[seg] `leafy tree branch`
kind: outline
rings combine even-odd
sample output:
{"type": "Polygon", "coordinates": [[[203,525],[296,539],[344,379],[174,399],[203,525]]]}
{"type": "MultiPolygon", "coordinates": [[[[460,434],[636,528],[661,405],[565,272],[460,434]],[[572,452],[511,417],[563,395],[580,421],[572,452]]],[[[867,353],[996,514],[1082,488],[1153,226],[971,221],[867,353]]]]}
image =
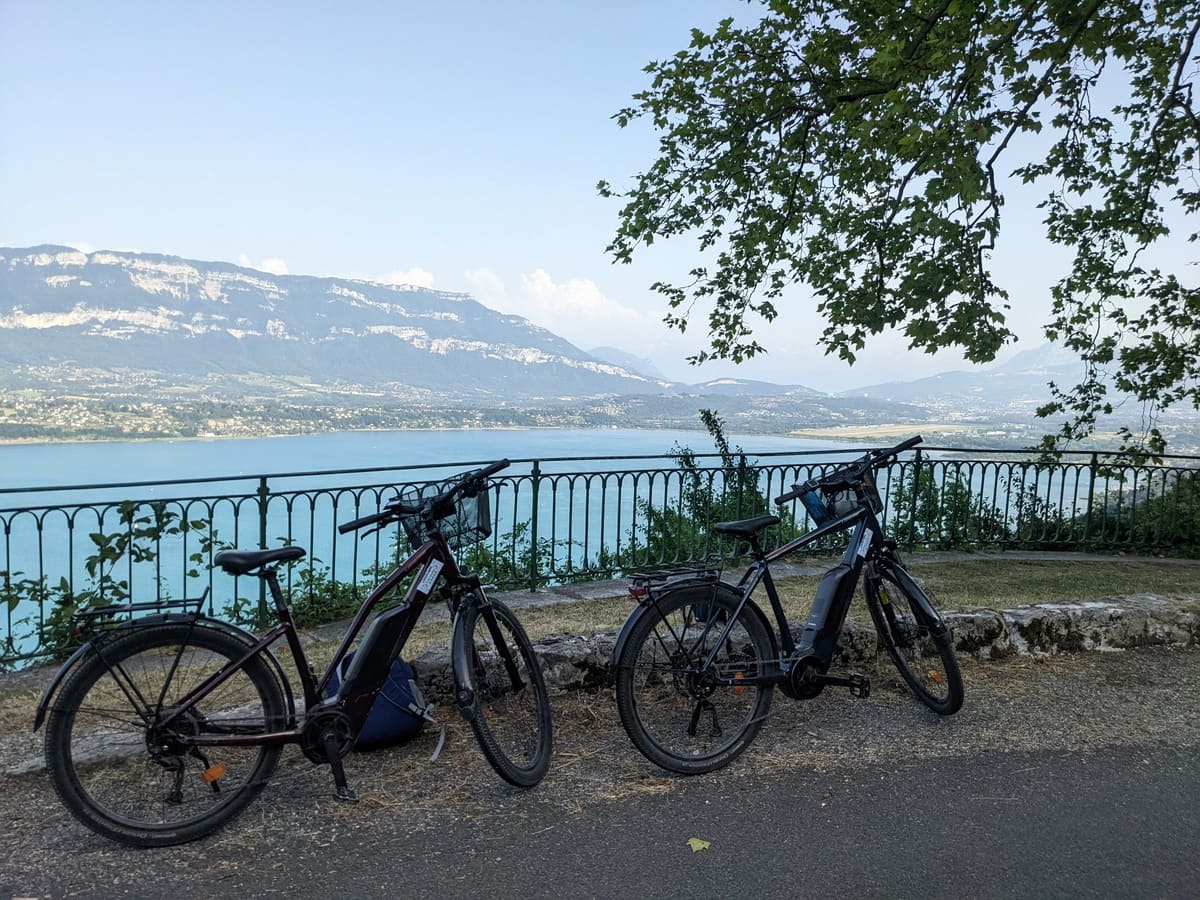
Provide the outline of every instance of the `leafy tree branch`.
{"type": "Polygon", "coordinates": [[[1007,323],[1009,296],[993,263],[1007,191],[1026,191],[1040,199],[1047,239],[1072,259],[1069,273],[1047,287],[1052,307],[1046,336],[1079,354],[1083,365],[1079,384],[1053,387],[1043,415],[1066,414],[1066,423],[1047,445],[1088,436],[1125,396],[1145,406],[1144,429],[1122,433],[1127,446],[1164,450],[1155,416],[1174,403],[1200,404],[1200,293],[1190,261],[1145,262],[1172,237],[1200,240],[1200,125],[1194,104],[1200,10],[1194,0],[998,0],[922,2],[771,0],[750,5],[758,20],[743,27],[726,18],[710,33],[695,29],[688,48],[646,67],[651,83],[614,117],[621,127],[647,120],[659,135],[658,154],[625,190],[601,181],[600,194],[623,200],[609,254],[625,263],[659,239],[685,236],[696,243],[698,262],[683,283],[654,283],[667,302],[666,322],[684,331],[700,309],[707,312],[707,341],[692,359],[724,358],[739,362],[765,351],[755,330],[775,319],[790,287],[808,286],[826,323],[820,339],[827,351],[852,363],[871,335],[899,328],[916,351],[957,347],[973,362],[989,361],[1013,335],[1007,323]]]}

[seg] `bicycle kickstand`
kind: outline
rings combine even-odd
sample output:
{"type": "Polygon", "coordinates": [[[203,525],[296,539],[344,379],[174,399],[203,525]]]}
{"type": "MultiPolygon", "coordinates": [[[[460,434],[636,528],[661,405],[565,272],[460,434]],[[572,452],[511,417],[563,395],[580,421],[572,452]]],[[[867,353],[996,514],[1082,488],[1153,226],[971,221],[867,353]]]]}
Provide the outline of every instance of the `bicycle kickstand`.
{"type": "Polygon", "coordinates": [[[323,735],[323,747],[331,768],[335,783],[334,798],[339,801],[353,803],[359,801],[356,792],[349,788],[340,753],[341,743],[338,734],[331,729],[323,735]]]}

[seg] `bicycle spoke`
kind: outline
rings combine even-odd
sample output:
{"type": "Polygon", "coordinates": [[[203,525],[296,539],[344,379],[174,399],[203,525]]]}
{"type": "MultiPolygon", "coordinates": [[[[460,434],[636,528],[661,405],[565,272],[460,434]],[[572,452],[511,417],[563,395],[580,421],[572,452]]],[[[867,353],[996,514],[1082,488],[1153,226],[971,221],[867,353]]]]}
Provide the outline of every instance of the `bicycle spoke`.
{"type": "Polygon", "coordinates": [[[284,721],[284,702],[271,671],[257,658],[247,668],[233,670],[195,705],[184,708],[171,705],[245,652],[243,643],[212,629],[168,624],[133,630],[106,647],[109,665],[95,657],[84,661],[64,687],[46,728],[47,760],[53,783],[71,811],[83,822],[104,835],[142,847],[175,843],[205,834],[236,813],[258,791],[278,758],[280,749],[254,746],[213,746],[202,749],[190,742],[199,735],[262,735],[284,721]],[[134,697],[153,697],[164,705],[149,724],[131,706],[134,697]]]}
{"type": "Polygon", "coordinates": [[[737,684],[739,677],[752,680],[762,674],[771,643],[756,619],[734,620],[724,640],[719,640],[736,608],[736,600],[708,588],[661,597],[657,605],[646,609],[643,621],[631,636],[617,664],[618,706],[624,726],[637,747],[657,764],[677,772],[707,771],[730,760],[747,744],[769,707],[770,689],[761,690],[755,682],[737,684]],[[696,616],[696,604],[701,602],[712,615],[696,616]]]}
{"type": "Polygon", "coordinates": [[[963,695],[961,678],[949,635],[924,596],[911,582],[905,587],[906,572],[885,566],[875,576],[869,605],[882,641],[903,681],[923,704],[942,715],[952,714],[961,706],[963,695]],[[936,637],[933,629],[941,632],[936,637]]]}
{"type": "Polygon", "coordinates": [[[529,787],[541,780],[549,765],[552,736],[548,697],[539,664],[527,637],[513,613],[499,601],[489,601],[487,605],[480,603],[467,609],[463,623],[456,631],[456,641],[469,641],[467,653],[472,665],[468,681],[474,688],[474,715],[469,719],[485,756],[500,776],[518,786],[529,787]]]}

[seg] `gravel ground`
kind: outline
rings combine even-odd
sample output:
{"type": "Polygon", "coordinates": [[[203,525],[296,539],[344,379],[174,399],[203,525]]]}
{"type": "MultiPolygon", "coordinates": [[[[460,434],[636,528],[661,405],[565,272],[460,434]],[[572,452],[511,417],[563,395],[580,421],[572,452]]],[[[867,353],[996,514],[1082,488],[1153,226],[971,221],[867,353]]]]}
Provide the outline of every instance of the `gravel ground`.
{"type": "MultiPolygon", "coordinates": [[[[346,884],[353,878],[354,859],[324,857],[327,848],[357,848],[374,856],[390,847],[411,859],[396,886],[446,884],[456,858],[484,851],[476,842],[489,830],[535,837],[545,830],[620,821],[625,806],[661,802],[666,810],[675,794],[707,785],[727,799],[743,784],[760,786],[798,773],[848,783],[874,767],[881,771],[951,761],[987,769],[997,754],[1050,752],[1083,760],[1108,753],[1197,752],[1200,741],[1200,652],[1143,650],[991,663],[964,662],[967,702],[960,714],[941,720],[906,697],[889,668],[874,671],[872,697],[862,702],[832,689],[811,702],[797,704],[777,695],[770,720],[748,752],[723,771],[689,780],[670,776],[645,761],[625,738],[609,693],[570,693],[555,698],[556,752],[552,770],[540,787],[527,793],[507,787],[489,770],[465,724],[448,714],[446,748],[436,763],[428,760],[439,735],[432,729],[400,748],[349,757],[349,780],[362,799],[356,806],[333,802],[328,769],[312,767],[290,747],[273,783],[242,817],[205,841],[159,851],[138,851],[114,845],[79,826],[60,805],[44,775],[0,776],[0,898],[44,896],[258,896],[280,891],[308,897],[314,891],[304,872],[328,874],[346,866],[346,884]]],[[[0,771],[40,751],[38,736],[17,733],[0,740],[0,771]]],[[[470,895],[474,890],[461,886],[449,895],[470,895]]]]}

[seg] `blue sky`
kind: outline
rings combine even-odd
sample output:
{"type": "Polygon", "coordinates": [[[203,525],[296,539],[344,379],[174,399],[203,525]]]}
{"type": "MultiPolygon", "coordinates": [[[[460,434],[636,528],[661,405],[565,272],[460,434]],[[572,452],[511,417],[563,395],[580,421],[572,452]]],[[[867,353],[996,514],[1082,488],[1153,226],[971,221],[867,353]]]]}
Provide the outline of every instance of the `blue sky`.
{"type": "MultiPolygon", "coordinates": [[[[473,294],[488,306],[525,316],[586,348],[613,343],[655,361],[668,376],[693,381],[730,374],[832,390],[962,367],[959,357],[906,355],[897,336],[881,336],[852,369],[822,354],[813,340],[820,329],[807,293],[796,288],[776,326],[760,333],[770,353],[748,364],[685,365],[704,335],[701,320],[683,337],[661,325],[664,305],[647,285],[686,273],[693,247],[671,241],[629,266],[614,266],[603,251],[615,227],[618,203],[599,199],[594,186],[601,177],[620,185],[651,162],[655,140],[647,128],[619,129],[610,116],[647,82],[642,66],[686,46],[690,29],[748,9],[739,0],[608,0],[603,4],[559,2],[220,3],[0,1],[0,246],[64,243],[88,249],[129,249],[236,262],[272,271],[402,281],[473,294]]],[[[1009,227],[1018,239],[1001,249],[1013,262],[1011,283],[1022,350],[1038,344],[1046,289],[1063,265],[1041,254],[1034,214],[1015,208],[1009,227]]]]}

